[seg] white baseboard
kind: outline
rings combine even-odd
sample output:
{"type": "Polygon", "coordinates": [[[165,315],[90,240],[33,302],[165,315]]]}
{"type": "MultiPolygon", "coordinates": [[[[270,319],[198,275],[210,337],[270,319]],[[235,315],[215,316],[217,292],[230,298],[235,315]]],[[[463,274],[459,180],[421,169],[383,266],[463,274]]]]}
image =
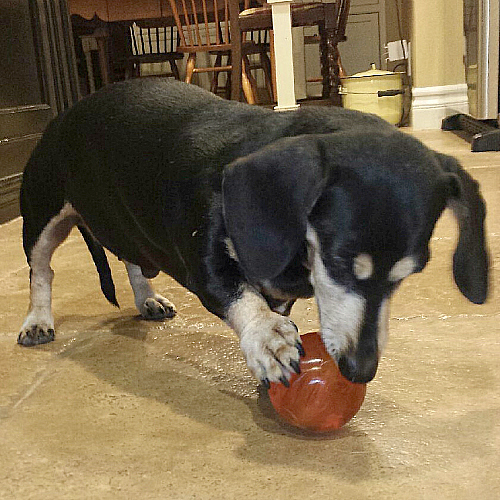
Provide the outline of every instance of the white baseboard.
{"type": "Polygon", "coordinates": [[[467,94],[467,84],[460,84],[443,86],[412,88],[412,101],[411,126],[415,129],[419,130],[428,129],[440,129],[442,120],[446,117],[458,113],[469,113],[469,108],[467,94]]]}

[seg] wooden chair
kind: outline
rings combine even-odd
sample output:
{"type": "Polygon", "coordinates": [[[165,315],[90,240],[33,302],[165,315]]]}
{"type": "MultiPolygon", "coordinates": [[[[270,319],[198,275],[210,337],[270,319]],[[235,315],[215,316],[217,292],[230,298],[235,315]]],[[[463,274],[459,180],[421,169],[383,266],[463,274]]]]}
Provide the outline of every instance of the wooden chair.
{"type": "Polygon", "coordinates": [[[82,96],[92,93],[99,88],[113,81],[113,76],[109,66],[109,30],[107,24],[96,16],[91,19],[86,19],[76,14],[71,14],[71,21],[79,81],[80,92],[82,96]],[[97,54],[97,58],[92,57],[97,54]]]}
{"type": "MultiPolygon", "coordinates": [[[[331,97],[335,104],[340,104],[341,100],[338,91],[340,80],[344,73],[338,48],[338,43],[346,40],[345,32],[350,6],[350,0],[338,0],[332,3],[304,3],[292,2],[291,7],[292,27],[318,26],[319,36],[305,37],[305,43],[319,43],[323,85],[322,94],[323,99],[331,97]]],[[[271,6],[267,4],[257,7],[243,10],[239,16],[239,27],[242,32],[264,30],[272,30],[272,19],[271,6]]]]}
{"type": "Polygon", "coordinates": [[[127,26],[127,61],[126,78],[138,77],[143,76],[141,73],[141,65],[146,64],[161,63],[168,62],[170,66],[170,71],[155,74],[158,76],[172,76],[178,80],[180,80],[179,70],[177,66],[177,61],[183,59],[184,55],[176,50],[178,45],[179,37],[176,27],[167,24],[160,19],[156,20],[138,20],[132,23],[127,26]]]}
{"type": "Polygon", "coordinates": [[[218,76],[222,71],[228,73],[228,84],[224,89],[231,99],[240,100],[241,87],[247,101],[252,104],[256,102],[255,82],[250,73],[250,64],[248,56],[255,53],[261,54],[261,48],[252,41],[242,41],[242,35],[239,26],[239,5],[238,0],[169,0],[172,12],[179,34],[180,39],[177,51],[188,54],[186,66],[186,82],[191,83],[194,74],[211,72],[213,75],[211,88],[213,92],[219,91],[218,76]],[[196,57],[200,53],[215,55],[215,64],[205,64],[196,57]]]}

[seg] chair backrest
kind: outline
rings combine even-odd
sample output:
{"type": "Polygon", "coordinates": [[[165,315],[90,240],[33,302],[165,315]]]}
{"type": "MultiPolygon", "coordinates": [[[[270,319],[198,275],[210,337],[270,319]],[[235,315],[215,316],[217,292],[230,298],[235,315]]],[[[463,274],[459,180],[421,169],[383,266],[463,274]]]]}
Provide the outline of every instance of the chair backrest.
{"type": "Polygon", "coordinates": [[[180,42],[179,49],[199,51],[231,49],[230,18],[238,15],[238,2],[234,0],[169,0],[170,5],[179,33],[180,42]]]}
{"type": "Polygon", "coordinates": [[[132,23],[129,27],[129,33],[130,37],[131,51],[134,56],[149,54],[162,54],[175,52],[177,47],[177,28],[174,26],[168,26],[156,24],[149,25],[140,21],[132,23]]]}

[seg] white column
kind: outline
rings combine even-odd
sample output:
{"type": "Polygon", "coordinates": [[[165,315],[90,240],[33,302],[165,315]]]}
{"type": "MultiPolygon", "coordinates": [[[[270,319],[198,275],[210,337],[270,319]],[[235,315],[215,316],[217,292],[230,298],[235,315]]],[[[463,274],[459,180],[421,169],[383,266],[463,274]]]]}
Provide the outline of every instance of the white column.
{"type": "Polygon", "coordinates": [[[276,75],[276,82],[277,104],[274,110],[281,111],[291,110],[298,108],[295,98],[294,75],[292,45],[291,15],[290,8],[291,0],[267,0],[271,4],[274,35],[274,44],[276,75]]]}

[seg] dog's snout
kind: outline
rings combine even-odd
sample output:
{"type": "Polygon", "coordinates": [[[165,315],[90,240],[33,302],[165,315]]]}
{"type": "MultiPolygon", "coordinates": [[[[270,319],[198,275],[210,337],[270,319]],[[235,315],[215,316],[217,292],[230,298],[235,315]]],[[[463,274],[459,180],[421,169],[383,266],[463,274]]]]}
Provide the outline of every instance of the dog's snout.
{"type": "Polygon", "coordinates": [[[354,383],[369,383],[375,376],[378,365],[378,356],[371,356],[368,358],[361,359],[355,355],[342,355],[338,361],[339,370],[345,378],[354,383]]]}

